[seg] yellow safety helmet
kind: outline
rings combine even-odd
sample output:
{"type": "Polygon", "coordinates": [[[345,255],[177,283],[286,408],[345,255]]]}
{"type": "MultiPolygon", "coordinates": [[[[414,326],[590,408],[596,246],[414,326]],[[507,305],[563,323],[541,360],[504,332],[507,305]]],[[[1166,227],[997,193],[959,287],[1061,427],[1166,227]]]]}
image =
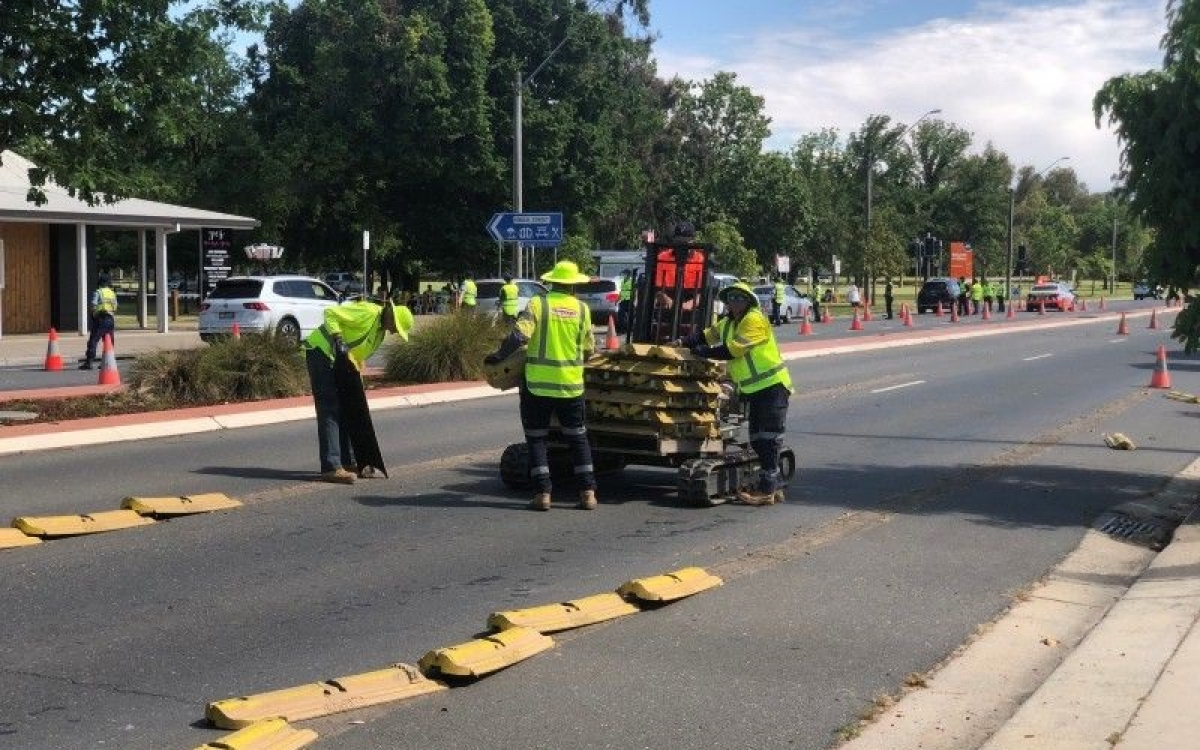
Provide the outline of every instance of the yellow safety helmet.
{"type": "Polygon", "coordinates": [[[729,302],[731,296],[740,297],[746,299],[751,306],[758,307],[758,299],[753,290],[746,282],[737,282],[721,290],[718,294],[719,299],[725,303],[729,302]]]}
{"type": "Polygon", "coordinates": [[[391,303],[392,307],[395,325],[397,333],[406,342],[409,338],[409,333],[414,323],[414,317],[412,312],[407,305],[395,303],[391,303]]]}
{"type": "Polygon", "coordinates": [[[574,285],[584,283],[590,280],[590,277],[585,274],[580,273],[577,264],[568,260],[564,260],[558,262],[551,271],[544,274],[539,278],[546,282],[556,284],[574,285]]]}

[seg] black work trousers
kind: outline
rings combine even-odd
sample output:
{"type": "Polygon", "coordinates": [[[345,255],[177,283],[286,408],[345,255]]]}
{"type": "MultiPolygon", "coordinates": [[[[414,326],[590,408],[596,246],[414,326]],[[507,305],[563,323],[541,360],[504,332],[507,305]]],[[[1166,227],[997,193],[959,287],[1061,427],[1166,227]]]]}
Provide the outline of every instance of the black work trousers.
{"type": "Polygon", "coordinates": [[[552,415],[557,417],[563,437],[570,447],[576,485],[579,491],[596,488],[592,456],[584,422],[585,404],[583,396],[563,398],[555,398],[531,394],[523,384],[520,391],[520,415],[529,452],[530,474],[538,492],[550,493],[552,489],[547,442],[552,415]]]}
{"type": "Polygon", "coordinates": [[[783,486],[779,462],[779,455],[785,430],[790,391],[782,385],[777,384],[745,396],[748,415],[750,445],[758,457],[762,468],[758,487],[761,492],[773,492],[783,486]]]}

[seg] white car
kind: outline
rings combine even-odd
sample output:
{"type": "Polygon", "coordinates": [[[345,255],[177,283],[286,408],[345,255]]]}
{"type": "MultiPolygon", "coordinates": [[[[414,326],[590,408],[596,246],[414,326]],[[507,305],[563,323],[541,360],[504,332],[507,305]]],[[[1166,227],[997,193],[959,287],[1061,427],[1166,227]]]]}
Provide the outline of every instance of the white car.
{"type": "MultiPolygon", "coordinates": [[[[787,323],[808,313],[811,308],[811,302],[807,295],[801,293],[789,285],[784,288],[784,301],[781,306],[780,316],[783,323],[787,323]]],[[[775,292],[774,285],[762,285],[754,287],[754,292],[759,302],[759,308],[770,318],[773,308],[773,301],[775,292]]]]}
{"type": "Polygon", "coordinates": [[[220,281],[201,304],[199,318],[199,335],[205,341],[231,335],[235,322],[242,333],[273,333],[298,344],[324,322],[324,309],[340,304],[339,294],[322,281],[307,276],[244,276],[227,278],[220,281]]]}
{"type": "MultiPolygon", "coordinates": [[[[477,314],[494,315],[500,315],[499,296],[499,290],[505,283],[503,279],[482,279],[476,280],[477,294],[477,301],[476,310],[477,314]]],[[[534,297],[548,292],[548,288],[538,281],[527,279],[512,279],[518,288],[518,314],[525,310],[530,300],[534,297]]]]}

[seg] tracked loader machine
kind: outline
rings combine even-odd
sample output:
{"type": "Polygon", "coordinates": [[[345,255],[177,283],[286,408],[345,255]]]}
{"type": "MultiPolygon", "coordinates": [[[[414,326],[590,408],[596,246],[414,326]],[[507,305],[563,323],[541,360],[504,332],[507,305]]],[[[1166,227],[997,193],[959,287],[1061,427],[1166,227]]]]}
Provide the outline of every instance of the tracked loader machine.
{"type": "MultiPolygon", "coordinates": [[[[683,502],[701,506],[719,505],[735,498],[738,491],[756,486],[760,463],[747,441],[743,410],[732,383],[725,379],[725,364],[701,358],[673,343],[711,325],[718,286],[712,275],[714,248],[700,243],[651,243],[646,246],[644,265],[635,285],[630,326],[618,348],[599,351],[585,367],[587,427],[597,473],[617,471],[629,464],[677,468],[677,491],[683,502]]],[[[506,486],[521,489],[532,487],[526,443],[509,444],[501,457],[500,474],[506,486]]],[[[524,352],[520,351],[489,372],[489,381],[501,388],[517,385],[524,352]]],[[[555,477],[570,477],[570,454],[560,436],[553,429],[550,439],[550,467],[555,477]]],[[[795,472],[795,456],[790,447],[781,449],[780,466],[785,481],[795,472]]]]}

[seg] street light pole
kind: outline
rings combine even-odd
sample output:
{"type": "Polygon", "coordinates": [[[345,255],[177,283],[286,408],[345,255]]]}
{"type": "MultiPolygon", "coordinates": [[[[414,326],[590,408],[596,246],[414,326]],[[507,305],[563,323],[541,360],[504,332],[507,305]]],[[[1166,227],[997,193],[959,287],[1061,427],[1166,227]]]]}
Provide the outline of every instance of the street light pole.
{"type": "MultiPolygon", "coordinates": [[[[875,159],[875,155],[869,146],[867,155],[868,157],[866,183],[866,242],[869,246],[871,238],[873,199],[873,175],[875,159]]],[[[935,108],[924,113],[913,122],[901,129],[897,136],[898,141],[907,131],[929,116],[942,113],[940,108],[935,108]]]]}
{"type": "MultiPolygon", "coordinates": [[[[1015,196],[1015,185],[1011,185],[1009,189],[1010,204],[1009,209],[1007,249],[1007,258],[1005,270],[1005,284],[1003,292],[1006,296],[1011,295],[1011,276],[1013,264],[1013,243],[1015,196]]],[[[1034,175],[1032,179],[1035,179],[1063,161],[1069,160],[1071,156],[1064,156],[1057,159],[1034,175]]]]}
{"type": "MultiPolygon", "coordinates": [[[[523,213],[523,91],[566,43],[568,37],[563,38],[529,76],[523,78],[520,70],[515,71],[514,90],[514,103],[513,124],[514,128],[513,147],[513,205],[516,213],[523,213]]],[[[514,249],[514,264],[515,276],[519,278],[523,276],[523,259],[521,242],[516,242],[514,249]]]]}

